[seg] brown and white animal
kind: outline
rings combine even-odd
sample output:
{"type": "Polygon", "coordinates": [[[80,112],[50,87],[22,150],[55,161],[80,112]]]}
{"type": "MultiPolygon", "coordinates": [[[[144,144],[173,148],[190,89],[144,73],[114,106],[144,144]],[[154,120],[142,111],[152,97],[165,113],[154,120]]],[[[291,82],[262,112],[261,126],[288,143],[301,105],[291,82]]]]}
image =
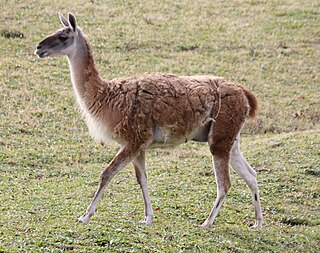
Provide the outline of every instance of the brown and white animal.
{"type": "Polygon", "coordinates": [[[70,67],[72,83],[78,103],[86,120],[91,135],[100,142],[105,143],[111,140],[118,142],[121,146],[120,150],[107,167],[102,172],[99,187],[91,203],[83,216],[77,219],[82,222],[88,222],[95,211],[98,203],[106,186],[115,175],[129,163],[133,163],[137,179],[142,191],[145,208],[145,223],[150,224],[153,217],[153,212],[147,184],[145,161],[145,153],[149,148],[174,146],[191,140],[201,142],[208,142],[214,165],[217,187],[217,196],[210,214],[201,227],[206,228],[211,226],[231,186],[229,171],[229,163],[244,180],[251,191],[254,205],[256,223],[254,227],[262,228],[262,216],[256,177],[256,173],[243,157],[240,151],[240,142],[239,133],[247,118],[254,118],[257,108],[257,101],[255,97],[247,88],[227,81],[222,78],[213,76],[179,76],[161,73],[148,73],[137,76],[107,80],[101,79],[96,68],[90,47],[86,38],[81,29],[77,26],[75,16],[69,13],[68,20],[59,14],[63,27],[39,43],[35,52],[40,58],[58,55],[67,55],[70,67]]]}

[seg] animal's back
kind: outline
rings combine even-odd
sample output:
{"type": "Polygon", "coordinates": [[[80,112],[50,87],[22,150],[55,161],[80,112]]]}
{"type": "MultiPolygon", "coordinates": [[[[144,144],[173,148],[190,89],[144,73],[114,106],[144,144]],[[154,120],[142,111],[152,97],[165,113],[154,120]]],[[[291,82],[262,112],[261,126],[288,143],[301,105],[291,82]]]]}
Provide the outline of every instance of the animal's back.
{"type": "Polygon", "coordinates": [[[109,88],[109,105],[115,110],[119,110],[121,114],[121,120],[115,125],[115,133],[125,139],[137,138],[136,142],[143,142],[153,139],[154,141],[165,142],[175,141],[180,142],[187,139],[192,139],[199,129],[207,124],[216,114],[215,106],[219,104],[219,96],[218,89],[224,86],[228,87],[231,91],[238,87],[225,82],[222,78],[211,76],[178,76],[170,74],[158,73],[147,73],[143,75],[124,78],[117,78],[110,81],[109,88]]]}

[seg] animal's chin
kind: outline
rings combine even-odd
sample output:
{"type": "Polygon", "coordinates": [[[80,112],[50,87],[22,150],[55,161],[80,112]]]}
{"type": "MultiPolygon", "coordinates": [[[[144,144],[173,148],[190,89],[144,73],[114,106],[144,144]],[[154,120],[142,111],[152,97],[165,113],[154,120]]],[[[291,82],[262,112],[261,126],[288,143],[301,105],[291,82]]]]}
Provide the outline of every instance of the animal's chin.
{"type": "Polygon", "coordinates": [[[49,54],[49,52],[47,51],[42,51],[36,50],[35,53],[39,58],[44,58],[48,56],[49,54]]]}

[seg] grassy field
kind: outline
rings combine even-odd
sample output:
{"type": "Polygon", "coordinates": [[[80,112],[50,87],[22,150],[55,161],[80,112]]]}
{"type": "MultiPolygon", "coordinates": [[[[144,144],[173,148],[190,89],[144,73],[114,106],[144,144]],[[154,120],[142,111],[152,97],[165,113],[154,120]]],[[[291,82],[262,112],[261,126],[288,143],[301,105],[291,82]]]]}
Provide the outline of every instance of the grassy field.
{"type": "Polygon", "coordinates": [[[196,1],[79,1],[26,1],[0,0],[0,216],[0,252],[319,252],[320,248],[320,20],[320,2],[315,0],[289,0],[283,1],[249,0],[221,1],[204,0],[196,1]],[[57,12],[77,14],[78,23],[90,40],[101,76],[110,78],[154,71],[170,72],[183,75],[209,74],[222,76],[249,86],[260,100],[260,110],[257,120],[248,124],[243,131],[242,150],[250,164],[257,170],[265,224],[261,231],[250,230],[248,225],[253,222],[254,213],[248,189],[235,173],[231,172],[233,186],[212,228],[203,231],[197,227],[208,215],[215,198],[216,190],[210,155],[206,144],[187,143],[173,150],[150,150],[147,158],[150,192],[155,212],[154,222],[149,227],[138,223],[143,217],[143,201],[131,167],[126,168],[115,177],[106,190],[96,215],[89,224],[80,224],[74,221],[83,213],[90,202],[99,181],[99,173],[117,151],[117,146],[100,146],[91,139],[75,104],[66,58],[39,59],[32,54],[39,41],[60,27],[57,12]]]}

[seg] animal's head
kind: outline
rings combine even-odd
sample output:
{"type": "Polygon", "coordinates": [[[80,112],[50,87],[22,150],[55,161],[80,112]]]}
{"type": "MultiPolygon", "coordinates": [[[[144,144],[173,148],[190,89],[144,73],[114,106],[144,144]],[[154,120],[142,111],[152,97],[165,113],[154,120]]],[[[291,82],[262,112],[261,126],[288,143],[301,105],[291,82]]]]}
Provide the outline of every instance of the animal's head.
{"type": "Polygon", "coordinates": [[[61,14],[59,13],[60,20],[64,27],[60,29],[40,42],[35,51],[35,54],[39,56],[40,58],[44,58],[49,56],[64,55],[70,55],[73,53],[76,46],[76,42],[79,31],[76,24],[76,19],[74,15],[70,13],[68,15],[68,20],[61,14]]]}

